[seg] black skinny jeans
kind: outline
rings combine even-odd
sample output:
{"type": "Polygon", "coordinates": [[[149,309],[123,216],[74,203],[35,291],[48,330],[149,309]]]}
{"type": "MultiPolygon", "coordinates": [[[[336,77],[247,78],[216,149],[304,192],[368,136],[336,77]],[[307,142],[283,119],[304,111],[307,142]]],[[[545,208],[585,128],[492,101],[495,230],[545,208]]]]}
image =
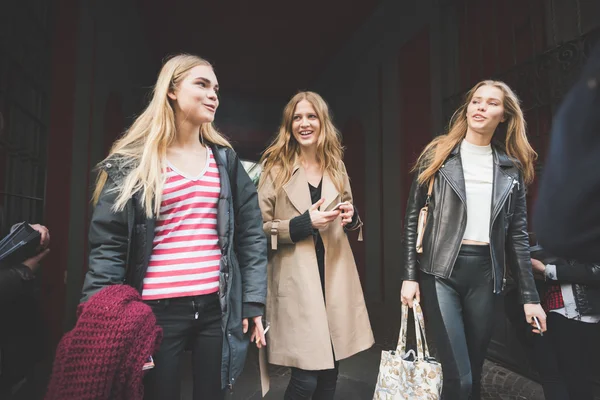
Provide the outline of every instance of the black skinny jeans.
{"type": "Polygon", "coordinates": [[[549,312],[547,319],[548,330],[543,337],[536,335],[533,339],[533,347],[535,364],[541,378],[546,400],[593,400],[594,380],[600,371],[600,323],[587,323],[569,319],[554,312],[549,312]]]}
{"type": "Polygon", "coordinates": [[[223,335],[221,327],[221,310],[217,293],[208,295],[160,300],[147,302],[152,308],[157,319],[157,324],[163,328],[163,340],[157,353],[153,355],[155,366],[145,377],[145,399],[152,400],[179,400],[181,380],[180,371],[180,359],[184,350],[189,346],[192,350],[193,388],[193,400],[218,400],[224,398],[224,391],[221,387],[221,370],[223,335]]]}
{"type": "Polygon", "coordinates": [[[484,359],[491,338],[494,319],[495,303],[498,297],[493,292],[493,272],[489,246],[462,245],[450,277],[446,279],[422,273],[420,284],[425,315],[429,325],[428,331],[433,335],[437,352],[437,359],[441,362],[443,370],[443,397],[448,400],[480,400],[481,386],[480,382],[484,359]]]}
{"type": "Polygon", "coordinates": [[[312,371],[295,368],[291,368],[291,378],[289,384],[285,393],[284,400],[301,400],[305,399],[320,400],[333,400],[334,398],[339,370],[339,362],[336,361],[334,369],[312,371]]]}

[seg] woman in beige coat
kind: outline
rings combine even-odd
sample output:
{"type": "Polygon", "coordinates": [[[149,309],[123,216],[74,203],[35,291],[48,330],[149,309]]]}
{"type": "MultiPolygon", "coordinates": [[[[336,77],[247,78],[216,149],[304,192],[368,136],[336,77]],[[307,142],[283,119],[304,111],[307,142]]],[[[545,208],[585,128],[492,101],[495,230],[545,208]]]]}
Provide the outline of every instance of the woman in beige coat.
{"type": "Polygon", "coordinates": [[[332,124],[327,104],[317,93],[301,92],[294,96],[284,109],[282,124],[276,138],[263,155],[263,171],[259,188],[259,198],[265,232],[269,240],[268,292],[266,313],[271,325],[268,349],[269,363],[292,367],[292,376],[285,395],[285,400],[306,399],[333,399],[338,375],[338,361],[371,347],[374,341],[354,259],[346,233],[352,230],[362,230],[362,223],[353,205],[349,179],[342,159],[343,153],[339,133],[332,124]]]}

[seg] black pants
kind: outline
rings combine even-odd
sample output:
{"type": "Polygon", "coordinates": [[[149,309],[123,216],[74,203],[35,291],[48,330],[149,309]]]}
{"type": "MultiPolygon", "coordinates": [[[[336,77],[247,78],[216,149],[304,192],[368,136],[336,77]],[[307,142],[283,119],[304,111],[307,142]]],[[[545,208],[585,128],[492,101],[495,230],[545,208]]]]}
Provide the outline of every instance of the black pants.
{"type": "Polygon", "coordinates": [[[200,296],[168,299],[147,302],[152,308],[159,324],[163,330],[163,340],[159,350],[154,356],[155,367],[149,371],[145,378],[145,399],[158,400],[180,400],[180,358],[186,347],[192,348],[193,390],[193,400],[216,400],[224,398],[224,391],[221,387],[221,363],[223,336],[221,325],[221,310],[217,293],[200,296]]]}
{"type": "Polygon", "coordinates": [[[291,368],[291,378],[289,384],[285,393],[284,400],[299,400],[303,399],[322,400],[333,400],[336,388],[339,369],[339,363],[335,361],[335,366],[333,369],[312,371],[304,370],[297,368],[291,368]]]}
{"type": "Polygon", "coordinates": [[[421,292],[425,315],[429,325],[428,331],[433,335],[438,360],[443,365],[443,397],[449,400],[479,400],[481,388],[480,382],[483,364],[492,333],[496,300],[498,296],[493,293],[493,274],[489,246],[463,245],[456,261],[450,278],[445,279],[426,274],[421,275],[421,292]]]}
{"type": "Polygon", "coordinates": [[[536,335],[533,344],[535,363],[541,378],[546,400],[593,400],[593,394],[594,386],[593,381],[598,375],[600,363],[600,323],[592,324],[569,319],[554,312],[549,312],[547,319],[548,332],[542,337],[536,335]]]}

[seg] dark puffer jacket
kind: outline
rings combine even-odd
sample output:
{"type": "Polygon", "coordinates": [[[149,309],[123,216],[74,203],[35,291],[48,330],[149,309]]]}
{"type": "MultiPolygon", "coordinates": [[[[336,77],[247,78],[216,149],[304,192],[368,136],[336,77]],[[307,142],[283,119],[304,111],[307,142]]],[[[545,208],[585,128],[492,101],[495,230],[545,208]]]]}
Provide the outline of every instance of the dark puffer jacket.
{"type": "Polygon", "coordinates": [[[577,310],[582,315],[595,315],[600,314],[600,264],[588,263],[584,263],[576,261],[558,259],[550,263],[556,265],[556,282],[562,284],[571,282],[577,310]]]}
{"type": "MultiPolygon", "coordinates": [[[[243,334],[241,319],[263,315],[267,289],[267,246],[262,224],[262,219],[255,186],[245,171],[237,155],[231,148],[212,146],[221,179],[221,190],[218,203],[217,226],[221,251],[219,295],[223,314],[222,321],[223,334],[222,375],[222,386],[232,386],[243,369],[250,338],[243,334]]],[[[131,170],[110,159],[102,167],[108,174],[109,178],[96,206],[91,223],[89,237],[90,248],[89,265],[83,288],[83,302],[107,285],[127,283],[141,292],[151,253],[156,219],[146,217],[138,195],[134,195],[122,212],[112,212],[117,195],[112,189],[120,184],[131,170]]]]}

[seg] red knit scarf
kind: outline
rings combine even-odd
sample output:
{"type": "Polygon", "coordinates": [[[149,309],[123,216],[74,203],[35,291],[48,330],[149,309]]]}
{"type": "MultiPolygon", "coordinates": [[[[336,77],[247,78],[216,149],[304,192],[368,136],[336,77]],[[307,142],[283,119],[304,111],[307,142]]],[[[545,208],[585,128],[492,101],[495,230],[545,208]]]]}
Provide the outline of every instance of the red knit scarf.
{"type": "Polygon", "coordinates": [[[162,338],[162,329],[157,326],[155,317],[150,307],[142,302],[137,291],[128,285],[112,285],[103,289],[78,307],[78,320],[74,329],[64,335],[57,349],[53,370],[45,400],[143,400],[143,364],[157,350],[162,338]]]}

